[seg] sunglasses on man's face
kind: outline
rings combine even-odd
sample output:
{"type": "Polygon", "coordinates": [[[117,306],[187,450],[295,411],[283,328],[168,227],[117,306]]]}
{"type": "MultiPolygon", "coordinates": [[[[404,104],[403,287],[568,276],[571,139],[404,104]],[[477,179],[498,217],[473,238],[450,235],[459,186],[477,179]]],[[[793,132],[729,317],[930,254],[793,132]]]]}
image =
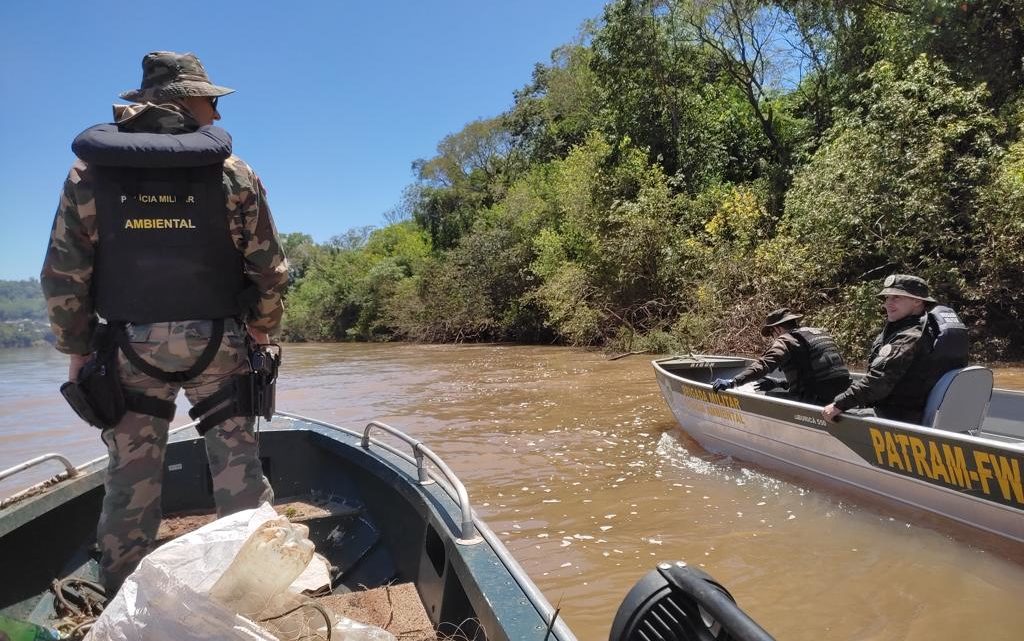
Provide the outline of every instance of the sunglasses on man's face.
{"type": "Polygon", "coordinates": [[[209,97],[210,104],[214,111],[217,111],[219,97],[209,97]]]}

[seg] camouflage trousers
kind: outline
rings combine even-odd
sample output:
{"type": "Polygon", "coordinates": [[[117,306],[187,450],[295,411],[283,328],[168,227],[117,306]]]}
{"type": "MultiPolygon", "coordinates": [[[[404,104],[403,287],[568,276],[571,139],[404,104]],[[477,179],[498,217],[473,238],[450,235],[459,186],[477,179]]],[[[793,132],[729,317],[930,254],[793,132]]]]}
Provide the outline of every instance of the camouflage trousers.
{"type": "MultiPolygon", "coordinates": [[[[142,557],[153,549],[162,516],[161,495],[169,421],[129,411],[118,425],[101,433],[109,454],[102,511],[97,530],[97,539],[101,554],[100,567],[101,581],[112,593],[135,568],[142,557]]],[[[209,430],[204,436],[218,517],[273,500],[273,491],[262,473],[252,417],[234,417],[209,430]]],[[[232,319],[227,319],[221,345],[213,361],[203,373],[184,383],[169,383],[155,379],[139,371],[119,352],[120,379],[126,389],[173,402],[181,388],[193,405],[217,391],[229,376],[239,373],[246,366],[247,356],[244,327],[232,319]]],[[[127,331],[132,347],[147,362],[165,371],[180,371],[190,368],[204,350],[212,331],[213,321],[181,321],[128,326],[127,331]]]]}

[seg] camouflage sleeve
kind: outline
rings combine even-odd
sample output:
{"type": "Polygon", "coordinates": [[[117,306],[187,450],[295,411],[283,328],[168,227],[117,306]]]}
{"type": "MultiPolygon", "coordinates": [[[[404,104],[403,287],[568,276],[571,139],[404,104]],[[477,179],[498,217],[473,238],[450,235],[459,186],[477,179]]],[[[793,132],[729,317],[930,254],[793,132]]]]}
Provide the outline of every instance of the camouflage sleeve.
{"type": "Polygon", "coordinates": [[[56,338],[56,349],[67,354],[85,354],[89,352],[92,330],[95,318],[90,288],[93,271],[94,248],[97,241],[96,212],[93,190],[87,166],[80,161],[75,161],[65,181],[53,224],[40,278],[41,285],[46,301],[51,328],[56,338]]]}
{"type": "Polygon", "coordinates": [[[763,377],[769,373],[787,364],[791,357],[791,345],[779,337],[774,340],[762,357],[753,363],[733,378],[736,385],[741,385],[751,380],[755,380],[763,377]]]}
{"type": "Polygon", "coordinates": [[[912,331],[900,332],[892,342],[882,345],[877,351],[873,351],[867,374],[860,380],[854,383],[834,400],[836,407],[843,411],[856,407],[870,407],[887,397],[895,386],[904,376],[914,360],[921,333],[916,328],[912,331]]]}
{"type": "Polygon", "coordinates": [[[243,252],[245,274],[258,290],[259,296],[254,313],[247,321],[251,327],[272,334],[278,330],[284,310],[282,296],[288,282],[288,265],[268,203],[265,189],[259,178],[251,168],[239,158],[232,155],[225,164],[225,171],[231,234],[234,243],[243,252]]]}

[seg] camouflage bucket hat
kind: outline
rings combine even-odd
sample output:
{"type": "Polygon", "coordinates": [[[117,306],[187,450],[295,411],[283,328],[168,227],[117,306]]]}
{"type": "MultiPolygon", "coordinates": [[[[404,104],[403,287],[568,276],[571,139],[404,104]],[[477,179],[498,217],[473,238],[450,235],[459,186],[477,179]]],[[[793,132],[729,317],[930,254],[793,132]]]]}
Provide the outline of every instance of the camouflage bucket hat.
{"type": "Polygon", "coordinates": [[[135,102],[149,102],[160,99],[187,97],[190,96],[217,97],[233,93],[234,89],[212,84],[202,64],[196,55],[192,53],[181,54],[167,51],[157,51],[146,54],[142,61],[143,75],[140,89],[126,91],[120,94],[121,98],[135,102]]]}
{"type": "Polygon", "coordinates": [[[791,313],[788,308],[782,308],[771,312],[767,316],[764,324],[761,329],[762,336],[767,336],[770,332],[771,328],[787,322],[801,319],[803,315],[791,313]]]}
{"type": "Polygon", "coordinates": [[[883,283],[883,289],[876,294],[880,297],[893,295],[905,296],[931,303],[937,302],[929,296],[929,287],[926,281],[913,275],[897,274],[888,276],[883,283]]]}

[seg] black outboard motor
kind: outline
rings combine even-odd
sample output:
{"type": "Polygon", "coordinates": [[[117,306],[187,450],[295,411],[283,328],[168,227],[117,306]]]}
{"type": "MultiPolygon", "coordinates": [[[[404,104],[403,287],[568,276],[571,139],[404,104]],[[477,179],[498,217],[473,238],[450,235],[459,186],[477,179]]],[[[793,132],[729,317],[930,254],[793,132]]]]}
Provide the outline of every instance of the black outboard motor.
{"type": "Polygon", "coordinates": [[[775,641],[770,635],[741,610],[727,590],[704,572],[681,561],[671,563],[663,562],[641,579],[630,591],[620,606],[612,624],[609,641],[775,641]]]}

